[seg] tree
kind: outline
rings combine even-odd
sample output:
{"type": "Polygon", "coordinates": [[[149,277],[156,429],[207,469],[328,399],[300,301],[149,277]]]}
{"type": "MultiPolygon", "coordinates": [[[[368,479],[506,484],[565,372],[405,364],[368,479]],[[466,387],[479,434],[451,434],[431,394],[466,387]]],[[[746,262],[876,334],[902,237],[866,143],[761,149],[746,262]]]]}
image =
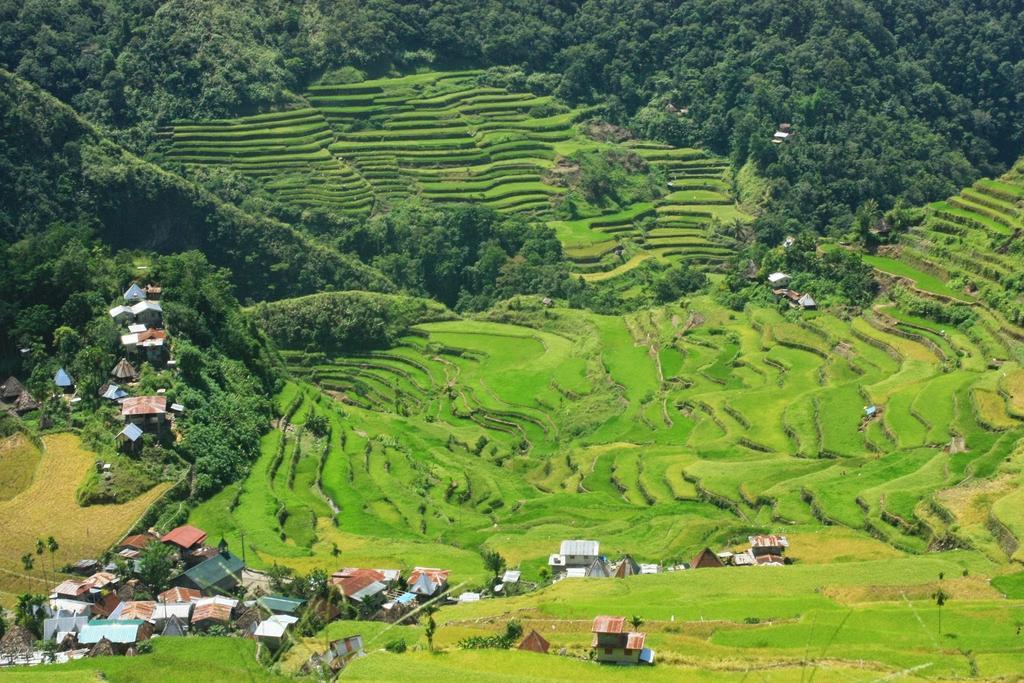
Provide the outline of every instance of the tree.
{"type": "Polygon", "coordinates": [[[46,540],[46,548],[50,557],[50,564],[51,576],[55,575],[55,570],[54,561],[56,552],[58,551],[60,547],[54,536],[50,535],[46,540]]]}
{"type": "Polygon", "coordinates": [[[496,581],[506,567],[506,561],[497,551],[491,550],[484,550],[483,557],[485,568],[491,572],[496,581]]]}
{"type": "Polygon", "coordinates": [[[942,634],[942,608],[950,598],[949,594],[945,593],[940,587],[932,596],[935,600],[938,610],[938,630],[940,637],[942,634]]]}
{"type": "Polygon", "coordinates": [[[633,615],[629,620],[629,622],[635,632],[642,626],[644,622],[643,618],[637,615],[633,615]]]}
{"type": "MultiPolygon", "coordinates": [[[[46,542],[41,538],[36,539],[35,554],[41,558],[46,551],[46,542]]],[[[45,571],[45,564],[43,564],[41,568],[42,568],[47,581],[51,581],[51,577],[48,576],[45,571]]]]}
{"type": "Polygon", "coordinates": [[[438,609],[435,604],[431,602],[424,605],[421,610],[427,621],[424,632],[428,642],[428,648],[432,653],[434,649],[433,644],[433,639],[436,632],[437,626],[434,616],[438,609]]]}
{"type": "Polygon", "coordinates": [[[15,624],[25,627],[37,637],[41,639],[44,614],[43,606],[47,600],[44,595],[25,593],[18,596],[18,601],[15,610],[15,624]]]}
{"type": "Polygon", "coordinates": [[[31,552],[21,555],[21,562],[24,570],[29,573],[33,570],[34,566],[34,560],[33,556],[31,552]]]}
{"type": "Polygon", "coordinates": [[[158,593],[165,589],[168,584],[175,565],[172,548],[163,543],[150,543],[141,553],[138,572],[140,580],[151,589],[154,593],[158,593]]]}

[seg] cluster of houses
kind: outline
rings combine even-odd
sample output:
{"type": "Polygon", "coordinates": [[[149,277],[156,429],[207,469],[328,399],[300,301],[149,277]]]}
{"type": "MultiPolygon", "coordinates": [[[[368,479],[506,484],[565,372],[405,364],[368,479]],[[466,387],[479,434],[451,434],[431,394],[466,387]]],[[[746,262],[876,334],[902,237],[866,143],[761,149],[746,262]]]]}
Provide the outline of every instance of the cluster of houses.
{"type": "MultiPolygon", "coordinates": [[[[34,664],[46,661],[66,661],[88,656],[137,654],[143,642],[156,637],[178,637],[217,630],[221,633],[254,639],[275,650],[308,609],[326,621],[338,617],[338,609],[328,603],[307,605],[305,599],[264,593],[260,574],[246,569],[243,560],[232,554],[223,540],[216,546],[208,545],[205,531],[185,524],[161,535],[150,532],[127,536],[114,548],[122,562],[100,566],[96,560],[80,560],[69,569],[81,578],[68,578],[53,588],[44,607],[42,641],[50,641],[56,646],[49,655],[36,649],[36,638],[19,625],[11,628],[0,643],[0,664],[34,664]],[[138,571],[140,558],[149,544],[160,543],[169,547],[180,571],[170,580],[171,587],[155,596],[139,596],[139,580],[131,577],[138,571]],[[240,599],[236,596],[249,594],[253,599],[240,599]]],[[[330,643],[327,652],[316,655],[316,665],[338,671],[352,658],[362,653],[362,641],[358,635],[330,643]]]]}
{"type": "Polygon", "coordinates": [[[109,315],[116,323],[127,325],[127,333],[121,336],[121,343],[125,354],[111,371],[111,381],[100,389],[102,398],[120,404],[123,428],[115,437],[122,450],[132,451],[138,449],[146,432],[161,437],[171,423],[174,414],[183,412],[184,407],[176,403],[169,404],[163,395],[131,396],[125,388],[137,382],[140,373],[128,358],[147,362],[157,367],[174,367],[174,361],[169,358],[169,343],[164,325],[161,301],[162,288],[151,284],[144,287],[137,282],[131,284],[122,296],[124,303],[110,309],[109,315]]]}
{"type": "Polygon", "coordinates": [[[330,582],[344,599],[355,607],[359,616],[364,619],[394,623],[400,621],[420,604],[440,597],[448,591],[449,570],[437,568],[414,567],[404,579],[400,570],[395,569],[344,568],[331,575],[330,582]]]}
{"type": "Polygon", "coordinates": [[[708,548],[701,550],[690,562],[663,567],[657,564],[640,564],[627,554],[613,563],[600,553],[599,541],[591,540],[569,540],[561,542],[560,553],[550,555],[548,564],[553,580],[573,578],[624,578],[629,576],[654,574],[693,569],[732,566],[779,566],[786,563],[785,552],[789,545],[786,535],[755,535],[748,538],[750,545],[748,549],[738,553],[727,551],[717,553],[708,548]]]}
{"type": "Polygon", "coordinates": [[[816,302],[810,294],[797,291],[789,288],[791,277],[787,274],[783,272],[773,272],[768,277],[768,283],[772,290],[773,294],[778,298],[787,300],[791,307],[806,310],[810,310],[818,308],[816,302]]]}

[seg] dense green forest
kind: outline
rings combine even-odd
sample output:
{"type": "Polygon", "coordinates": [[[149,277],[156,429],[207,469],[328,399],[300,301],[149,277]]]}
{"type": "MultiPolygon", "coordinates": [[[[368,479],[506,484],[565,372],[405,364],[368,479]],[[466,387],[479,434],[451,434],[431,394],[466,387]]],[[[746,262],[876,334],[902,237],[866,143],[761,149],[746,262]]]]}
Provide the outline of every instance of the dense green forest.
{"type": "Polygon", "coordinates": [[[1024,15],[1016,3],[998,0],[790,2],[727,0],[679,3],[654,0],[544,3],[452,0],[438,2],[387,0],[306,3],[278,0],[253,5],[183,0],[83,0],[58,4],[37,0],[0,5],[0,64],[63,99],[139,155],[152,152],[160,127],[177,118],[223,116],[297,104],[300,89],[326,75],[335,80],[429,66],[493,66],[488,81],[555,95],[569,103],[596,103],[606,119],[632,127],[638,134],[679,145],[706,146],[739,162],[753,158],[772,184],[772,206],[759,225],[771,240],[800,225],[824,231],[848,229],[858,208],[871,198],[886,210],[901,198],[911,205],[948,196],[977,177],[1002,172],[1024,149],[1024,15]],[[767,144],[776,123],[791,122],[802,144],[782,147],[767,144]],[[685,117],[666,110],[668,104],[689,110],[685,117]]]}

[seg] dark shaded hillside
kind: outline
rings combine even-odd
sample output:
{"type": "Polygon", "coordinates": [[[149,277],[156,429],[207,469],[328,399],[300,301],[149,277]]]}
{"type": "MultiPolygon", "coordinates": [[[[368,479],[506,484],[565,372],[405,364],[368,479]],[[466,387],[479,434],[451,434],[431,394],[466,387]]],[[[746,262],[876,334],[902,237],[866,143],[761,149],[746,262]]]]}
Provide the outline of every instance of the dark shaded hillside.
{"type": "Polygon", "coordinates": [[[212,263],[231,268],[239,295],[243,300],[258,292],[258,298],[277,298],[342,287],[389,291],[393,287],[385,277],[356,259],[320,244],[288,225],[246,213],[215,198],[211,193],[128,152],[108,140],[64,104],[8,72],[0,71],[0,208],[0,234],[9,242],[42,231],[56,222],[88,227],[114,248],[136,248],[166,253],[195,249],[203,251],[212,263]]]}
{"type": "Polygon", "coordinates": [[[821,232],[848,229],[855,212],[871,199],[887,209],[900,198],[913,205],[946,196],[980,176],[1002,173],[1024,149],[1024,16],[1019,3],[1000,0],[802,0],[780,3],[769,0],[529,2],[525,0],[383,0],[298,3],[291,0],[270,0],[256,4],[185,0],[81,0],[60,4],[35,0],[0,4],[0,64],[43,87],[116,134],[120,142],[136,152],[151,150],[158,127],[178,118],[223,117],[289,105],[306,85],[323,77],[332,82],[415,67],[460,65],[510,67],[487,75],[489,83],[553,94],[571,103],[598,103],[608,119],[631,126],[641,135],[683,146],[707,146],[740,162],[752,157],[772,183],[774,201],[761,232],[770,236],[808,224],[821,232]],[[775,124],[793,122],[798,145],[769,145],[775,124]],[[685,116],[666,109],[670,104],[689,109],[685,116]]]}

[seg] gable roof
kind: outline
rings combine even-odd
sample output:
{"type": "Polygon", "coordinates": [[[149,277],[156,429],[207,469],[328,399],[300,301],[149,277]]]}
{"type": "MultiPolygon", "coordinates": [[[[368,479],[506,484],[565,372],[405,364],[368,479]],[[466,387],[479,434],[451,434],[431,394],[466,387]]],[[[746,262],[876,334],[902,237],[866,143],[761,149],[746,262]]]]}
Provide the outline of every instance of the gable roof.
{"type": "Polygon", "coordinates": [[[183,587],[174,587],[159,594],[157,598],[159,602],[173,604],[189,603],[202,597],[201,592],[195,589],[183,587]]]}
{"type": "Polygon", "coordinates": [[[810,295],[805,293],[798,300],[798,304],[806,308],[816,307],[816,302],[810,295]]]}
{"type": "Polygon", "coordinates": [[[447,582],[450,571],[436,568],[414,567],[408,578],[408,582],[410,585],[417,582],[421,576],[427,576],[431,582],[438,584],[443,584],[447,582]]]}
{"type": "Polygon", "coordinates": [[[427,574],[421,574],[417,576],[416,581],[409,584],[408,589],[411,592],[419,595],[430,596],[434,594],[438,587],[430,578],[427,574]]]}
{"type": "Polygon", "coordinates": [[[167,399],[163,396],[141,396],[126,398],[121,404],[121,410],[122,416],[151,415],[158,415],[166,413],[166,407],[167,399]]]}
{"type": "Polygon", "coordinates": [[[691,564],[694,569],[699,568],[704,568],[723,567],[724,565],[718,556],[708,548],[704,547],[694,558],[691,564]]]}
{"type": "Polygon", "coordinates": [[[123,547],[139,549],[143,549],[151,543],[158,540],[149,534],[136,534],[127,536],[120,541],[117,547],[123,547]]]}
{"type": "Polygon", "coordinates": [[[112,615],[121,620],[143,620],[147,621],[152,619],[156,607],[156,603],[152,601],[129,601],[121,603],[112,615]]]}
{"type": "Polygon", "coordinates": [[[230,622],[232,609],[229,605],[213,602],[201,604],[197,604],[192,614],[191,621],[194,624],[206,621],[215,621],[226,624],[230,622]]]}
{"type": "Polygon", "coordinates": [[[747,538],[752,548],[767,547],[779,547],[788,548],[789,544],[786,535],[754,535],[747,538]]]}
{"type": "Polygon", "coordinates": [[[592,631],[594,633],[619,634],[624,632],[626,623],[626,617],[598,616],[593,620],[592,631]]]}
{"type": "Polygon", "coordinates": [[[160,541],[164,543],[171,543],[185,549],[190,548],[205,541],[207,537],[207,533],[203,530],[190,525],[182,525],[161,536],[160,541]]]}
{"type": "Polygon", "coordinates": [[[74,614],[65,612],[58,612],[58,616],[44,619],[43,626],[43,640],[55,640],[59,643],[64,637],[58,638],[57,634],[78,633],[83,626],[88,623],[89,619],[87,616],[74,614]]]}
{"type": "Polygon", "coordinates": [[[297,617],[286,615],[273,615],[259,624],[253,634],[255,637],[278,638],[282,637],[290,626],[298,621],[297,617]]]}
{"type": "Polygon", "coordinates": [[[164,637],[180,637],[185,635],[185,624],[176,615],[172,615],[168,618],[160,635],[164,637]]]}
{"type": "Polygon", "coordinates": [[[73,380],[69,373],[62,367],[54,374],[54,381],[57,386],[64,388],[73,386],[74,384],[73,380]]]}
{"type": "Polygon", "coordinates": [[[132,314],[137,315],[147,310],[162,313],[162,307],[159,301],[155,301],[143,300],[131,306],[130,310],[132,314]]]}
{"type": "Polygon", "coordinates": [[[125,301],[129,301],[145,299],[146,295],[145,291],[137,282],[133,282],[123,294],[123,298],[125,301]]]}
{"type": "Polygon", "coordinates": [[[240,575],[244,565],[241,559],[228,552],[224,552],[208,559],[186,571],[184,575],[196,586],[201,590],[209,590],[226,579],[232,578],[236,581],[240,581],[240,575]]]}
{"type": "Polygon", "coordinates": [[[599,554],[599,542],[591,540],[565,540],[560,543],[560,555],[572,555],[595,556],[599,554]]]}
{"type": "Polygon", "coordinates": [[[532,630],[523,640],[519,645],[517,649],[528,651],[543,653],[547,653],[550,647],[550,643],[545,639],[535,630],[532,630]]]}
{"type": "Polygon", "coordinates": [[[502,583],[518,583],[521,577],[521,570],[506,570],[502,578],[502,583]]]}
{"type": "Polygon", "coordinates": [[[108,384],[100,397],[106,399],[116,401],[128,397],[128,393],[115,384],[108,384]]]}

